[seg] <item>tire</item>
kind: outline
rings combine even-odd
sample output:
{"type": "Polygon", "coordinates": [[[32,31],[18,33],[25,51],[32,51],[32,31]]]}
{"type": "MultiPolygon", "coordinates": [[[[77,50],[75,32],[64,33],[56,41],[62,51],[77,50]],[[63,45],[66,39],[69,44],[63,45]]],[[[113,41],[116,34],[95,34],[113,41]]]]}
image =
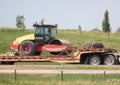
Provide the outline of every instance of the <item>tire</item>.
{"type": "Polygon", "coordinates": [[[84,46],[84,49],[88,49],[92,47],[92,41],[88,41],[84,44],[83,48],[84,46]]]}
{"type": "Polygon", "coordinates": [[[92,47],[97,48],[104,48],[104,47],[103,43],[94,43],[92,46],[92,47]]]}
{"type": "Polygon", "coordinates": [[[101,64],[101,60],[99,55],[92,55],[90,58],[90,62],[89,60],[90,64],[91,65],[100,65],[101,64]]]}
{"type": "Polygon", "coordinates": [[[88,54],[83,54],[81,55],[80,56],[80,64],[89,64],[90,60],[90,55],[88,54]]]}
{"type": "Polygon", "coordinates": [[[87,41],[84,45],[83,47],[86,49],[88,49],[92,47],[95,48],[104,48],[104,47],[103,43],[92,43],[91,41],[87,41]]]}
{"type": "Polygon", "coordinates": [[[19,49],[19,51],[20,55],[27,56],[31,56],[35,54],[35,46],[33,42],[31,41],[23,41],[20,46],[19,49]]]}
{"type": "Polygon", "coordinates": [[[104,59],[104,64],[107,65],[112,65],[116,64],[116,60],[114,56],[112,55],[106,55],[104,59]]]}

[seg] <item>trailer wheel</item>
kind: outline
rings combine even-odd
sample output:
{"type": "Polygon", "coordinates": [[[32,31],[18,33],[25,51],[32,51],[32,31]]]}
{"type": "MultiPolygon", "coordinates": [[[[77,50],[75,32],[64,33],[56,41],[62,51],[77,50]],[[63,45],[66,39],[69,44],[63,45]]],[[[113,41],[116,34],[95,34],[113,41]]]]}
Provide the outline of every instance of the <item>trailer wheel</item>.
{"type": "Polygon", "coordinates": [[[100,55],[91,55],[90,58],[90,64],[93,65],[100,65],[101,64],[101,60],[99,56],[100,55]]]}
{"type": "Polygon", "coordinates": [[[106,55],[104,59],[104,64],[107,65],[114,65],[116,62],[116,60],[114,56],[112,55],[106,55]]]}
{"type": "Polygon", "coordinates": [[[19,49],[19,53],[24,56],[30,56],[35,54],[35,46],[33,42],[31,41],[23,41],[20,46],[19,49]]]}

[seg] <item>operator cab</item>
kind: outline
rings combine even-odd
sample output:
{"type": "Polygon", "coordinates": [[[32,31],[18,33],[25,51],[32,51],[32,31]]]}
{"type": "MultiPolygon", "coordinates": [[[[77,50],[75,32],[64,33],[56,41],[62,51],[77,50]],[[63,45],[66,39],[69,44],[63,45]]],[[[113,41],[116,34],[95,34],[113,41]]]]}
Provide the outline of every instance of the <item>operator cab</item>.
{"type": "Polygon", "coordinates": [[[35,42],[39,44],[46,44],[47,42],[48,41],[55,38],[56,34],[56,28],[55,30],[56,26],[52,25],[43,25],[35,24],[33,25],[35,28],[35,35],[34,33],[35,38],[35,42]]]}

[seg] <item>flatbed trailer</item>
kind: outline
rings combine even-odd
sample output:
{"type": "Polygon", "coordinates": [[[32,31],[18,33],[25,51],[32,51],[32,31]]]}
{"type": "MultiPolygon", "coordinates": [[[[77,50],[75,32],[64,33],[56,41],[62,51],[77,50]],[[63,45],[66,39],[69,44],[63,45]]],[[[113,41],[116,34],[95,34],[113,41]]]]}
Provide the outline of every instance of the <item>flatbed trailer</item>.
{"type": "Polygon", "coordinates": [[[120,60],[120,54],[119,54],[115,52],[110,52],[107,50],[103,48],[102,49],[98,48],[96,49],[90,48],[92,49],[80,49],[76,52],[72,52],[74,53],[74,56],[66,55],[58,55],[54,56],[56,55],[52,56],[54,55],[48,56],[40,56],[42,55],[38,56],[17,56],[9,52],[10,53],[4,54],[0,54],[0,64],[14,64],[16,62],[37,62],[35,61],[39,62],[46,61],[44,62],[50,61],[55,62],[70,63],[76,63],[85,64],[98,65],[102,64],[109,65],[119,64],[120,60]]]}

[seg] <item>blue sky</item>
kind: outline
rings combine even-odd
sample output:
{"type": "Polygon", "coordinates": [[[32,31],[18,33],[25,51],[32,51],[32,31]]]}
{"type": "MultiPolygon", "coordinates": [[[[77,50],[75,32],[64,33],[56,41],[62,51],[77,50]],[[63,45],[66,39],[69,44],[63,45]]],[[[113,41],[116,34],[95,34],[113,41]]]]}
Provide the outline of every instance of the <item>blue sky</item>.
{"type": "Polygon", "coordinates": [[[91,30],[96,27],[100,28],[101,30],[101,24],[103,20],[104,13],[106,9],[109,11],[109,17],[111,26],[113,31],[117,31],[116,30],[120,25],[120,0],[0,0],[0,26],[3,27],[15,27],[16,21],[16,16],[19,15],[24,15],[26,20],[25,21],[26,27],[32,27],[33,23],[37,21],[38,22],[42,19],[44,18],[45,19],[45,23],[52,24],[56,24],[56,22],[59,26],[59,28],[72,29],[78,28],[78,25],[81,25],[82,29],[85,30],[91,30]]]}

